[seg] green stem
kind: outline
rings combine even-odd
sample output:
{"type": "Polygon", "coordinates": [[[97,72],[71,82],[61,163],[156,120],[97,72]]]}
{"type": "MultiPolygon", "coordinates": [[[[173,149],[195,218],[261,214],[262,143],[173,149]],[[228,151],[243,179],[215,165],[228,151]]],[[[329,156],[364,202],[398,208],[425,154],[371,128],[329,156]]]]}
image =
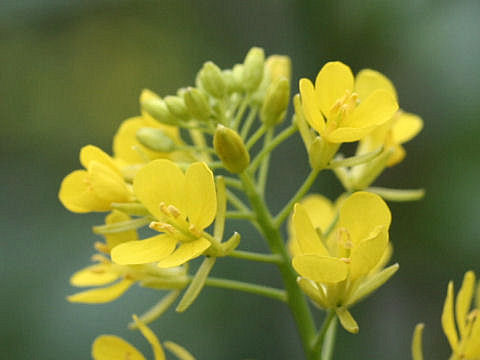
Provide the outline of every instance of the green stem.
{"type": "MultiPolygon", "coordinates": [[[[266,154],[268,155],[264,156],[263,160],[261,164],[258,176],[257,185],[258,190],[259,188],[259,192],[263,197],[264,193],[267,180],[268,172],[268,171],[270,160],[270,154],[266,154]]],[[[274,133],[274,129],[272,128],[268,130],[266,135],[264,139],[264,149],[271,141],[274,133]]]]}
{"type": "Polygon", "coordinates": [[[275,218],[274,222],[275,226],[279,227],[283,223],[290,213],[295,203],[301,200],[301,199],[308,191],[313,184],[317,176],[321,169],[312,169],[310,173],[302,185],[297,191],[296,193],[291,199],[278,214],[275,218]]]}
{"type": "Polygon", "coordinates": [[[248,260],[252,261],[270,263],[279,264],[283,263],[283,259],[280,255],[276,254],[264,254],[252,252],[237,250],[235,250],[231,252],[230,251],[229,256],[240,259],[248,260]]]}
{"type": "Polygon", "coordinates": [[[247,106],[249,102],[249,97],[245,97],[242,101],[233,121],[232,125],[232,129],[237,130],[240,124],[240,122],[246,110],[247,106]]]}
{"type": "Polygon", "coordinates": [[[226,188],[227,199],[230,203],[240,211],[244,211],[246,212],[251,210],[244,204],[242,200],[241,200],[231,191],[227,189],[226,188]]]}
{"type": "Polygon", "coordinates": [[[255,158],[251,163],[249,167],[253,173],[260,164],[263,157],[270,153],[279,145],[289,137],[294,134],[297,130],[297,125],[293,124],[287,128],[280,133],[266,146],[259,152],[255,158]]]}
{"type": "Polygon", "coordinates": [[[247,150],[250,150],[253,146],[263,135],[267,130],[267,126],[263,125],[256,130],[254,134],[250,137],[245,146],[247,150]]]}
{"type": "Polygon", "coordinates": [[[335,317],[335,310],[329,310],[320,330],[315,339],[312,345],[312,352],[316,354],[316,358],[320,357],[319,356],[322,352],[325,336],[329,327],[330,327],[330,324],[335,317]]]}
{"type": "Polygon", "coordinates": [[[258,107],[254,107],[256,108],[251,108],[248,116],[246,119],[242,128],[240,136],[244,139],[246,138],[256,117],[258,109],[258,107]]]}
{"type": "Polygon", "coordinates": [[[249,174],[245,172],[240,175],[245,191],[256,214],[259,228],[270,246],[272,252],[281,256],[283,260],[282,264],[277,264],[279,269],[288,295],[287,302],[297,325],[304,350],[308,360],[317,360],[311,352],[310,347],[316,331],[314,322],[307,302],[305,297],[298,286],[296,280],[297,275],[291,265],[289,256],[285,247],[284,242],[279,229],[274,223],[271,215],[265,203],[256,188],[249,174]]]}
{"type": "Polygon", "coordinates": [[[325,337],[321,355],[322,355],[322,360],[331,360],[333,356],[333,353],[335,342],[337,326],[337,318],[335,317],[332,321],[328,329],[325,337]]]}
{"type": "Polygon", "coordinates": [[[255,294],[262,296],[269,297],[283,302],[287,302],[287,296],[286,291],[266,286],[253,284],[234,280],[223,279],[219,278],[210,277],[206,279],[205,284],[207,286],[235,290],[255,294]]]}
{"type": "Polygon", "coordinates": [[[236,219],[240,219],[255,220],[255,219],[254,215],[250,212],[238,211],[230,211],[226,212],[226,218],[236,219]]]}
{"type": "Polygon", "coordinates": [[[224,177],[225,183],[228,186],[230,186],[236,189],[240,189],[239,190],[243,189],[241,182],[237,179],[229,177],[224,177]]]}

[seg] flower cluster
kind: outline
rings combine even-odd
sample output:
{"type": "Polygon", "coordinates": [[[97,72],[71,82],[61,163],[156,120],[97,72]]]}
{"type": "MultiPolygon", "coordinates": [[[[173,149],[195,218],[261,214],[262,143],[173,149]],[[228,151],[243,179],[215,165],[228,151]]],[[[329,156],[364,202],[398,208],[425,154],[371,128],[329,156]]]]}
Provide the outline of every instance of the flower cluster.
{"type": "MultiPolygon", "coordinates": [[[[300,94],[293,97],[295,112],[292,122],[279,131],[288,111],[291,83],[290,58],[274,54],[266,58],[263,49],[253,47],[242,62],[223,70],[211,61],[205,63],[196,76],[195,85],[179,89],[174,95],[162,96],[145,89],[140,96],[140,115],[123,121],[114,137],[112,157],[92,144],[80,150],[80,162],[84,169],[74,171],[65,177],[60,187],[59,199],[66,208],[75,213],[108,212],[104,223],[93,228],[95,233],[104,237],[104,241],[95,243],[94,263],[71,276],[72,286],[90,288],[67,297],[70,302],[101,303],[113,301],[135,285],[168,291],[158,303],[130,324],[131,328],[139,329],[152,346],[155,359],[166,359],[158,339],[146,325],[159,317],[181,296],[175,310],[181,312],[190,307],[206,285],[263,295],[283,302],[291,309],[307,358],[317,359],[331,347],[325,337],[337,317],[348,332],[355,333],[360,329],[350,312],[351,306],[374,292],[398,270],[398,264],[386,267],[392,254],[389,233],[391,214],[386,201],[406,201],[421,198],[423,191],[374,188],[369,185],[386,169],[406,157],[402,144],[414,137],[422,128],[422,119],[399,110],[396,90],[387,78],[374,70],[362,70],[355,78],[349,67],[340,62],[329,62],[320,70],[314,85],[309,79],[301,79],[299,85],[300,94]],[[309,176],[278,214],[272,214],[265,200],[271,152],[298,131],[307,149],[312,170],[309,176]],[[231,257],[278,266],[285,288],[279,288],[210,276],[217,259],[231,257]],[[256,227],[272,252],[264,254],[239,250],[240,235],[236,232],[225,238],[225,222],[231,219],[245,220],[256,227]],[[320,172],[332,169],[344,186],[346,191],[333,203],[318,194],[306,195],[320,172]],[[322,329],[317,329],[307,298],[327,313],[322,329]],[[358,142],[356,153],[347,158],[339,152],[342,143],[358,142]],[[281,229],[290,214],[288,252],[281,229]]],[[[94,359],[145,359],[137,349],[120,338],[103,334],[95,340],[92,352],[94,359]]],[[[194,359],[187,351],[174,343],[164,343],[181,360],[194,359]]],[[[459,320],[467,328],[476,326],[464,318],[459,320]]]]}

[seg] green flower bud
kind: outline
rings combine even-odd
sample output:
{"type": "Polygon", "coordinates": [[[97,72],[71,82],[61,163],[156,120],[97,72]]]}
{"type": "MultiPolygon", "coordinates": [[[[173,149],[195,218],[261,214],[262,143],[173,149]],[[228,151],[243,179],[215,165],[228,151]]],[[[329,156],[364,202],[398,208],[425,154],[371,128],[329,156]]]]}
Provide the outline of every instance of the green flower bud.
{"type": "Polygon", "coordinates": [[[140,97],[140,101],[141,109],[156,120],[164,124],[171,125],[178,125],[178,121],[170,112],[165,102],[158,96],[152,92],[144,89],[140,97]]]}
{"type": "Polygon", "coordinates": [[[274,126],[281,122],[285,115],[288,106],[290,94],[290,84],[286,77],[281,77],[270,84],[267,90],[260,114],[262,122],[268,126],[274,126]]]}
{"type": "Polygon", "coordinates": [[[291,78],[291,61],[288,56],[276,55],[271,55],[266,59],[265,64],[267,71],[269,74],[271,81],[274,81],[279,78],[284,77],[290,80],[291,78]]]}
{"type": "Polygon", "coordinates": [[[223,97],[226,93],[227,87],[221,71],[219,67],[210,61],[204,64],[198,75],[198,81],[201,87],[208,93],[214,97],[219,99],[223,97]]]}
{"type": "Polygon", "coordinates": [[[264,63],[265,57],[263,49],[257,47],[253,47],[248,52],[244,61],[243,74],[242,73],[243,81],[243,85],[247,92],[252,92],[256,90],[260,84],[262,80],[264,72],[264,63]]]}
{"type": "Polygon", "coordinates": [[[175,143],[165,132],[160,129],[156,128],[145,127],[139,129],[136,134],[137,140],[143,145],[149,149],[160,152],[172,152],[175,148],[175,143]]]}
{"type": "Polygon", "coordinates": [[[176,117],[183,120],[187,120],[190,118],[190,114],[186,106],[184,101],[182,97],[176,96],[167,96],[164,100],[167,106],[169,111],[176,117]]]}
{"type": "Polygon", "coordinates": [[[211,112],[211,108],[209,104],[207,96],[199,90],[195,88],[189,87],[185,92],[183,96],[186,107],[193,116],[195,118],[199,120],[205,121],[209,119],[211,112]]]}
{"type": "Polygon", "coordinates": [[[240,173],[250,164],[250,157],[242,139],[235,131],[222,125],[218,125],[214,135],[213,144],[216,152],[226,169],[233,173],[240,173]]]}
{"type": "Polygon", "coordinates": [[[238,91],[242,91],[246,89],[244,89],[243,78],[243,71],[244,67],[243,64],[235,64],[232,69],[233,77],[234,80],[237,88],[238,88],[238,91]]]}

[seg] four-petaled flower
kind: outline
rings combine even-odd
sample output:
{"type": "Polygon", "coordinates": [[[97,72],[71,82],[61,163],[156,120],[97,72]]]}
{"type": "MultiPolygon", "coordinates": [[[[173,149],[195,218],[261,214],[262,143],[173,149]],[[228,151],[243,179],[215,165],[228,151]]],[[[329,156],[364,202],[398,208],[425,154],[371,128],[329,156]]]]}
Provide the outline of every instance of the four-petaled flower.
{"type": "Polygon", "coordinates": [[[398,105],[394,96],[389,92],[383,89],[377,89],[365,98],[360,98],[358,92],[358,85],[349,67],[341,62],[330,62],[325,64],[318,74],[314,86],[310,80],[305,78],[301,79],[299,85],[302,103],[303,111],[310,126],[316,130],[325,141],[332,143],[353,142],[361,139],[378,126],[388,121],[398,109],[398,105]]]}
{"type": "Polygon", "coordinates": [[[128,202],[133,200],[133,194],[129,185],[125,183],[120,169],[112,158],[96,146],[88,145],[82,148],[80,152],[80,161],[86,170],[75,170],[63,179],[59,192],[59,198],[63,205],[69,210],[73,212],[82,213],[96,211],[101,212],[110,210],[112,202],[128,202]]]}
{"type": "Polygon", "coordinates": [[[217,209],[216,190],[212,172],[205,163],[198,162],[191,164],[184,173],[176,163],[166,159],[159,159],[151,162],[140,170],[134,178],[134,192],[138,199],[158,221],[152,222],[149,227],[163,233],[144,240],[126,242],[114,248],[111,254],[114,262],[124,265],[157,262],[159,267],[172,267],[180,265],[202,254],[210,247],[211,243],[205,236],[204,231],[215,219],[217,209]]]}
{"type": "Polygon", "coordinates": [[[469,271],[465,274],[461,288],[457,296],[454,311],[454,296],[453,281],[449,282],[442,315],[442,323],[443,329],[452,349],[451,360],[480,360],[480,285],[477,291],[477,303],[474,309],[470,310],[473,297],[475,290],[475,276],[473,271],[469,271]]]}
{"type": "Polygon", "coordinates": [[[292,265],[301,276],[298,281],[300,286],[317,305],[326,309],[334,309],[339,317],[343,326],[350,332],[358,332],[358,326],[347,308],[379,287],[395,272],[398,265],[383,270],[384,265],[388,260],[390,254],[388,230],[391,222],[391,216],[388,206],[378,195],[365,192],[357,192],[341,202],[338,214],[338,220],[332,230],[326,234],[328,220],[335,221],[335,212],[332,206],[322,197],[310,198],[308,208],[298,203],[295,206],[292,222],[293,236],[293,256],[292,265]],[[316,216],[312,223],[311,215],[316,216]]]}

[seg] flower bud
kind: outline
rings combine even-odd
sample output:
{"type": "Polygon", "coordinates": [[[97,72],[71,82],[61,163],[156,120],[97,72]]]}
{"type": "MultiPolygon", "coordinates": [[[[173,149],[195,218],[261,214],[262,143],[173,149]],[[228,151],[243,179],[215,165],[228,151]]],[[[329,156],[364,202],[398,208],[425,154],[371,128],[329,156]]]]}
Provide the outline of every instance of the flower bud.
{"type": "Polygon", "coordinates": [[[222,125],[218,125],[214,135],[213,144],[216,152],[226,169],[233,173],[241,173],[249,165],[250,157],[242,139],[235,131],[222,125]]]}
{"type": "Polygon", "coordinates": [[[164,100],[171,114],[172,114],[176,117],[183,120],[187,120],[190,118],[190,114],[186,106],[184,101],[182,97],[176,96],[167,96],[164,100]]]}
{"type": "Polygon", "coordinates": [[[291,61],[288,56],[276,55],[270,55],[266,60],[265,65],[270,77],[271,81],[274,81],[279,78],[284,77],[290,80],[291,78],[291,61]]]}
{"type": "Polygon", "coordinates": [[[201,87],[208,93],[214,97],[219,99],[223,97],[226,93],[227,87],[221,71],[218,66],[213,63],[214,62],[209,61],[204,64],[198,75],[198,81],[201,87]]]}
{"type": "Polygon", "coordinates": [[[264,124],[268,126],[274,126],[281,122],[281,121],[285,115],[286,110],[288,106],[290,93],[290,84],[286,77],[281,77],[271,83],[267,90],[261,111],[261,119],[264,124]]]}
{"type": "Polygon", "coordinates": [[[167,106],[163,100],[158,96],[152,92],[148,90],[143,90],[140,97],[140,101],[141,109],[156,120],[164,124],[171,125],[177,125],[178,121],[170,112],[167,106]]]}
{"type": "Polygon", "coordinates": [[[247,92],[252,92],[256,90],[260,84],[262,80],[264,72],[264,63],[265,57],[263,49],[257,47],[253,47],[247,54],[244,62],[242,78],[243,78],[243,85],[247,92]]]}
{"type": "Polygon", "coordinates": [[[144,127],[139,129],[136,133],[136,137],[139,142],[146,147],[154,151],[161,152],[172,152],[175,148],[175,144],[173,140],[162,130],[157,128],[144,127]]]}
{"type": "Polygon", "coordinates": [[[187,108],[194,118],[200,120],[205,121],[209,119],[211,113],[211,109],[208,100],[207,96],[199,90],[195,88],[189,87],[185,92],[183,96],[185,104],[187,108]]]}

